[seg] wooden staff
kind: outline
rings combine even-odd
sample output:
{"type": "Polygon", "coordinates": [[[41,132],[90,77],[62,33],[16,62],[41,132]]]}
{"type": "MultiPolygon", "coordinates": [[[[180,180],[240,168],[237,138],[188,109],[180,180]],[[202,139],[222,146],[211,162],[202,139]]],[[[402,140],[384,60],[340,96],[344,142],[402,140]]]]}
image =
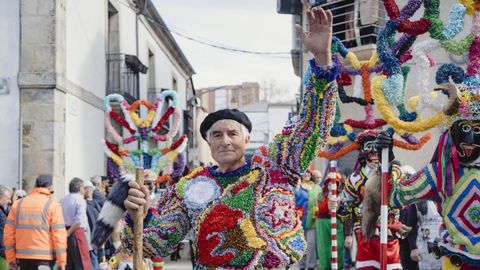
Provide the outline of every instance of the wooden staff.
{"type": "MultiPolygon", "coordinates": [[[[141,206],[135,214],[134,219],[134,245],[133,264],[134,270],[138,270],[143,269],[143,233],[144,211],[143,206],[141,206]]],[[[144,185],[144,168],[136,168],[136,183],[142,188],[144,185]]]]}
{"type": "MultiPolygon", "coordinates": [[[[331,254],[332,252],[331,261],[331,270],[338,270],[338,265],[337,230],[337,212],[336,208],[330,209],[331,223],[331,254]]],[[[329,200],[336,201],[337,199],[337,174],[336,169],[337,161],[330,161],[330,196],[329,200]]]]}
{"type": "Polygon", "coordinates": [[[382,151],[382,156],[381,167],[382,171],[381,188],[381,213],[380,236],[380,270],[387,270],[387,239],[388,225],[387,220],[388,222],[388,182],[389,160],[389,149],[385,147],[382,151]]]}

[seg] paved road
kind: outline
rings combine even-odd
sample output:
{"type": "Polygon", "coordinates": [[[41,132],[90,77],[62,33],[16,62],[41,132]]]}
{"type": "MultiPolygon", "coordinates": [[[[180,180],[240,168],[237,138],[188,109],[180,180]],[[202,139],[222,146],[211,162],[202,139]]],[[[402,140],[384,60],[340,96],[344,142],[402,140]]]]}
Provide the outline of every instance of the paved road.
{"type": "MultiPolygon", "coordinates": [[[[181,260],[177,261],[170,261],[170,259],[166,259],[165,262],[164,270],[192,270],[192,266],[190,261],[189,258],[184,259],[183,257],[181,260]]],[[[295,266],[289,269],[290,270],[298,270],[299,268],[295,266]]]]}
{"type": "MultiPolygon", "coordinates": [[[[181,260],[177,261],[170,261],[170,258],[165,258],[165,265],[163,269],[166,270],[191,270],[193,269],[190,261],[188,245],[185,245],[180,254],[182,258],[181,260]]],[[[291,270],[299,270],[298,266],[295,265],[288,269],[291,270]]],[[[351,270],[354,270],[354,268],[351,268],[351,270]]]]}
{"type": "MultiPolygon", "coordinates": [[[[163,269],[166,270],[193,270],[189,255],[189,250],[188,245],[185,244],[183,249],[181,250],[180,254],[182,258],[181,260],[177,261],[171,261],[170,258],[164,258],[165,260],[165,265],[163,269]]],[[[288,269],[291,270],[299,270],[299,268],[295,266],[288,269]]]]}

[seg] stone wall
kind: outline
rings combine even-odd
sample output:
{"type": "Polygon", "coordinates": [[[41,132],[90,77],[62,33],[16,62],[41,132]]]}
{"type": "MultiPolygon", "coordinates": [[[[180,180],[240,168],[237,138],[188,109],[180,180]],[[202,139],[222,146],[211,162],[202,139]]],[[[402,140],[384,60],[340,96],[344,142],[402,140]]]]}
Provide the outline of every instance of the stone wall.
{"type": "Polygon", "coordinates": [[[23,154],[23,188],[28,191],[34,186],[35,178],[40,174],[51,174],[54,178],[54,189],[57,194],[64,194],[65,148],[65,117],[66,95],[62,84],[65,72],[65,0],[21,0],[20,14],[21,22],[20,29],[21,33],[20,48],[20,68],[19,77],[20,103],[23,137],[22,146],[23,154]]]}
{"type": "Polygon", "coordinates": [[[33,187],[36,178],[38,174],[50,174],[54,176],[54,188],[57,193],[63,194],[64,179],[65,141],[65,94],[61,91],[57,89],[40,89],[21,89],[21,105],[23,133],[23,140],[22,144],[23,150],[23,188],[28,191],[33,187]]]}

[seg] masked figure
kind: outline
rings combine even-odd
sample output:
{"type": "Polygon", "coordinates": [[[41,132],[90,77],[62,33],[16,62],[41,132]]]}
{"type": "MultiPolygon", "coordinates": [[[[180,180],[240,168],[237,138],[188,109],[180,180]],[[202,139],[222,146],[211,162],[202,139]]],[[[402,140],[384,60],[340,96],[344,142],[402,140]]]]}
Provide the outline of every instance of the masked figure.
{"type": "MultiPolygon", "coordinates": [[[[340,215],[345,215],[352,221],[345,224],[353,224],[353,226],[346,226],[346,232],[345,245],[350,247],[352,240],[352,234],[355,233],[358,246],[357,248],[356,269],[380,269],[380,263],[379,217],[380,213],[380,192],[366,194],[366,190],[376,190],[380,188],[380,156],[375,144],[375,139],[379,131],[377,130],[368,130],[363,132],[357,137],[357,141],[360,145],[359,154],[356,168],[346,181],[344,194],[347,205],[348,212],[340,215]]],[[[400,262],[399,245],[397,235],[402,232],[402,224],[398,222],[399,214],[398,209],[390,208],[388,220],[389,225],[387,254],[388,258],[388,269],[402,269],[400,262]]],[[[391,161],[390,170],[394,182],[398,182],[402,175],[399,163],[395,161],[391,161]]],[[[393,153],[389,156],[393,157],[393,153]]]]}
{"type": "MultiPolygon", "coordinates": [[[[399,207],[425,200],[434,200],[443,218],[443,223],[440,228],[440,235],[429,244],[429,249],[439,257],[444,256],[442,269],[480,269],[480,263],[480,133],[480,88],[476,86],[462,87],[459,91],[454,84],[445,83],[440,86],[449,92],[451,102],[444,112],[449,118],[452,124],[442,135],[431,162],[409,179],[398,183],[393,182],[389,198],[391,206],[399,207]]],[[[392,137],[384,132],[377,137],[376,144],[380,147],[390,147],[392,143],[392,137]]]]}

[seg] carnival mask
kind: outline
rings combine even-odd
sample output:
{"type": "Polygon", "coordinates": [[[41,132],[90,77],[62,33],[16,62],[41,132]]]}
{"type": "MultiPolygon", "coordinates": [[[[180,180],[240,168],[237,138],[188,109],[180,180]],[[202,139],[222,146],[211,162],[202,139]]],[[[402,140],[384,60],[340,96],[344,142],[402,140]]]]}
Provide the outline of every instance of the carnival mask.
{"type": "Polygon", "coordinates": [[[372,137],[372,139],[368,138],[363,142],[362,151],[363,156],[365,157],[365,161],[368,163],[373,164],[378,164],[379,162],[379,156],[378,151],[375,145],[375,137],[372,137]]]}
{"type": "Polygon", "coordinates": [[[480,155],[480,120],[471,121],[465,120],[455,121],[450,129],[451,135],[457,151],[460,163],[467,164],[471,163],[478,159],[480,155]]]}

